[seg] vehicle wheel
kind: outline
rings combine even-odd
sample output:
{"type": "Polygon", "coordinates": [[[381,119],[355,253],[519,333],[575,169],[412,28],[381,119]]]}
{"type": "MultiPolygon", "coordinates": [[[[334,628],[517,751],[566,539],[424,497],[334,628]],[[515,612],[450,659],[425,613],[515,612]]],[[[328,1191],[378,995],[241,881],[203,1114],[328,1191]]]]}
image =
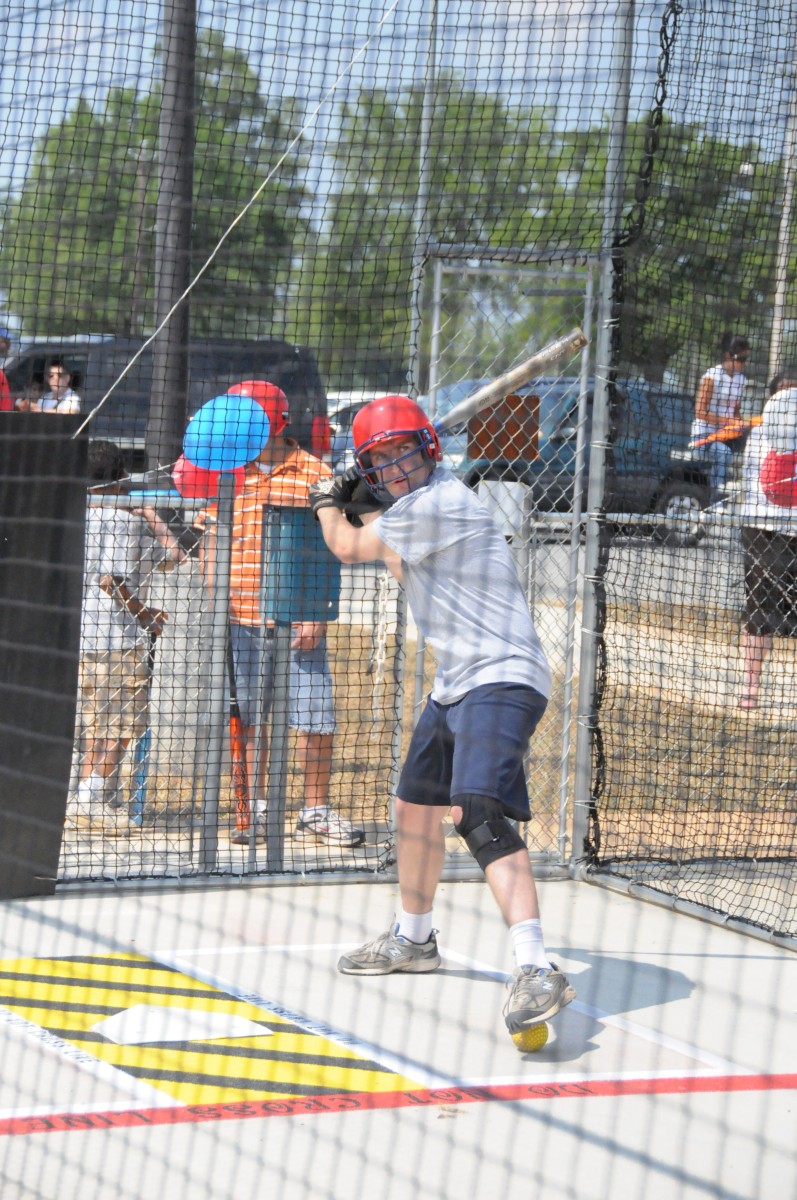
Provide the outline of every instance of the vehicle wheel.
{"type": "Polygon", "coordinates": [[[664,545],[685,547],[694,546],[702,539],[706,531],[700,520],[700,513],[706,506],[709,498],[707,489],[699,485],[686,482],[673,481],[666,485],[660,493],[655,506],[655,512],[664,517],[664,523],[655,525],[654,536],[664,545]]]}

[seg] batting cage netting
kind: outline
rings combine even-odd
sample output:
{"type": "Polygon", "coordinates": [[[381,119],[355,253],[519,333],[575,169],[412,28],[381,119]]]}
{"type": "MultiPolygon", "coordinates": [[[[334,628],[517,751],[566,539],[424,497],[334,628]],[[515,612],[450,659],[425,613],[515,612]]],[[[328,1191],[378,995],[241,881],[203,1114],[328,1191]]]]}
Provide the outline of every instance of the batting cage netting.
{"type": "MultiPolygon", "coordinates": [[[[172,1124],[280,1115],[325,1102],[336,1112],[431,1104],[441,1118],[465,1099],[520,1100],[517,1052],[544,1051],[556,1088],[607,1015],[691,995],[687,968],[649,961],[641,985],[617,983],[616,1010],[588,981],[618,979],[659,936],[638,931],[598,964],[570,928],[585,892],[641,923],[671,920],[668,908],[702,916],[712,936],[745,931],[768,943],[765,971],[797,938],[797,334],[795,200],[797,10],[791,0],[9,0],[1,5],[4,68],[0,84],[0,896],[5,901],[0,1028],[9,1043],[0,1136],[77,1129],[53,1113],[84,1114],[84,1129],[157,1125],[163,1138],[153,1159],[104,1156],[96,1172],[64,1150],[33,1179],[22,1148],[2,1158],[13,1197],[107,1195],[164,1195],[172,1124]],[[471,906],[443,952],[438,995],[399,989],[371,1005],[346,974],[422,974],[441,965],[430,907],[440,880],[444,905],[471,906]],[[510,978],[505,1038],[472,1037],[470,1001],[510,978]],[[554,964],[546,958],[530,869],[562,897],[554,964]],[[518,1015],[517,989],[539,986],[569,1013],[549,1049],[539,993],[518,1015]],[[393,896],[396,920],[377,945],[353,950],[373,929],[374,882],[393,896]],[[53,1054],[67,1073],[52,1091],[29,1056],[53,1054]],[[468,1043],[468,1066],[445,1047],[444,1022],[468,1043]],[[427,1018],[426,1050],[410,1036],[409,1011],[427,1018]],[[509,925],[515,975],[496,955],[509,925]]],[[[568,1166],[562,1188],[546,1148],[522,1185],[500,1136],[473,1137],[447,1126],[445,1171],[429,1178],[399,1139],[382,1195],[454,1195],[480,1181],[507,1194],[583,1195],[568,1166]]],[[[255,1166],[283,1197],[365,1192],[373,1157],[357,1142],[309,1192],[287,1136],[274,1160],[246,1139],[241,1177],[183,1149],[186,1194],[249,1195],[255,1166]]],[[[684,1078],[767,1074],[739,1050],[647,1031],[632,1026],[650,1058],[623,1058],[611,1088],[684,1078]]],[[[747,1181],[731,1155],[718,1191],[670,1174],[655,1191],[643,1130],[632,1183],[599,1168],[589,1177],[646,1197],[766,1195],[768,1167],[747,1181]]],[[[561,1162],[586,1163],[572,1145],[564,1121],[554,1130],[561,1162]]],[[[750,1163],[766,1163],[766,1120],[750,1163]]]]}
{"type": "MultiPolygon", "coordinates": [[[[262,868],[266,843],[234,797],[235,751],[227,748],[230,717],[222,604],[235,627],[264,617],[218,578],[213,599],[204,513],[213,515],[218,478],[206,465],[234,463],[238,488],[258,435],[240,425],[237,446],[208,447],[244,417],[220,397],[246,383],[273,383],[285,397],[289,437],[336,472],[352,465],[351,421],[368,398],[398,392],[418,397],[433,419],[573,327],[586,329],[591,350],[561,360],[443,438],[444,461],[492,507],[510,544],[554,668],[555,690],[539,758],[528,767],[536,802],[529,846],[562,867],[575,858],[781,932],[793,932],[790,864],[794,855],[789,779],[791,507],[745,494],[744,445],[775,374],[789,369],[792,336],[789,307],[792,117],[788,27],[771,5],[649,5],[631,21],[614,5],[432,7],[416,20],[397,5],[241,10],[129,4],[103,26],[105,7],[41,5],[11,25],[7,61],[15,63],[6,112],[6,197],[3,212],[7,409],[81,414],[79,437],[119,447],[121,485],[109,474],[91,494],[81,657],[110,672],[107,709],[82,686],[60,874],[65,879],[262,868]],[[595,616],[582,662],[581,720],[591,743],[593,785],[572,837],[576,641],[580,641],[578,531],[587,528],[587,594],[595,616]],[[136,603],[170,615],[150,626],[96,592],[105,554],[120,537],[135,561],[117,563],[114,577],[138,576],[136,603]],[[719,18],[749,31],[732,62],[703,44],[719,18]],[[139,683],[128,696],[107,656],[130,650],[139,683]],[[199,412],[194,435],[194,462],[184,451],[185,422],[199,412]],[[591,525],[579,515],[591,473],[591,525]],[[733,335],[743,354],[727,357],[733,335]]],[[[390,859],[389,796],[405,733],[425,695],[424,662],[388,575],[376,567],[350,569],[311,617],[332,617],[324,643],[335,681],[334,740],[283,729],[282,826],[303,799],[302,756],[321,757],[318,797],[344,796],[342,819],[370,836],[362,853],[271,854],[269,867],[357,865],[376,870],[390,859]]],[[[248,715],[244,788],[266,794],[269,764],[248,715]]],[[[252,507],[275,498],[248,488],[248,588],[259,589],[263,564],[252,507]]]]}

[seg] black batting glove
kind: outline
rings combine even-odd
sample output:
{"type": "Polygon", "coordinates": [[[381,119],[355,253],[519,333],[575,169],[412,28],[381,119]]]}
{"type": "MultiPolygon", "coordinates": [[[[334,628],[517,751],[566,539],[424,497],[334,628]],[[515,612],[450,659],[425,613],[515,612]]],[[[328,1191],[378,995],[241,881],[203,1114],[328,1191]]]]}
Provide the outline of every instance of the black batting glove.
{"type": "Polygon", "coordinates": [[[356,468],[352,467],[341,475],[320,480],[310,488],[309,495],[310,504],[316,518],[320,509],[327,507],[336,507],[345,514],[352,525],[362,526],[361,516],[387,507],[378,501],[356,468]]]}
{"type": "Polygon", "coordinates": [[[387,508],[387,504],[380,502],[375,496],[364,479],[358,476],[357,482],[352,492],[351,498],[346,502],[343,510],[350,524],[356,527],[361,527],[363,523],[361,517],[366,514],[381,511],[387,508]]]}
{"type": "Polygon", "coordinates": [[[352,502],[353,493],[362,481],[354,468],[350,468],[344,474],[321,479],[309,488],[309,499],[310,505],[316,517],[321,509],[327,507],[334,507],[343,511],[348,503],[352,502]]]}

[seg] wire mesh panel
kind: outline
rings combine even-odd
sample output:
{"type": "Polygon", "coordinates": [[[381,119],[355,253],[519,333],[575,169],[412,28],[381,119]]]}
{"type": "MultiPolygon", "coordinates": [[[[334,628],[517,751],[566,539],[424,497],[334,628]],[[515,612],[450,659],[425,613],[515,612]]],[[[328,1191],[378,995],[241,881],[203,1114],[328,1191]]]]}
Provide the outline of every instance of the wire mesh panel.
{"type": "Polygon", "coordinates": [[[795,10],[786,0],[15,0],[4,5],[0,119],[0,485],[1,744],[0,910],[0,1192],[3,1200],[303,1197],[623,1194],[661,1200],[794,1194],[794,709],[794,308],[795,10]],[[436,745],[401,774],[432,666],[417,634],[425,622],[456,666],[485,652],[498,694],[477,695],[464,744],[466,850],[447,818],[453,690],[433,714],[436,745]],[[367,430],[415,458],[411,472],[358,432],[363,403],[379,395],[419,421],[367,430]],[[579,326],[590,345],[513,384],[504,375],[579,326]],[[642,894],[716,918],[712,927],[612,893],[642,894]],[[450,404],[488,389],[489,407],[448,428],[450,404]],[[532,738],[547,677],[535,629],[552,668],[553,697],[532,738]],[[766,955],[739,928],[769,936],[766,955]],[[431,464],[439,427],[444,462],[431,464]]]}
{"type": "MultiPolygon", "coordinates": [[[[88,511],[80,692],[73,772],[61,858],[60,879],[115,879],[342,869],[378,871],[390,857],[389,797],[401,696],[403,638],[397,589],[377,566],[353,568],[342,573],[335,620],[328,625],[325,638],[334,715],[329,732],[328,760],[317,761],[318,750],[327,750],[326,739],[308,747],[287,708],[251,699],[244,718],[249,751],[243,765],[245,812],[240,811],[234,773],[239,748],[231,735],[230,672],[214,677],[214,594],[206,557],[201,552],[185,553],[180,542],[203,515],[196,507],[163,514],[129,496],[93,496],[88,511]],[[335,811],[362,835],[327,841],[302,835],[297,826],[309,795],[323,790],[324,799],[334,797],[335,811]],[[279,862],[274,859],[275,834],[265,837],[265,811],[279,803],[282,807],[279,862]],[[268,775],[269,740],[286,737],[282,779],[268,775]],[[139,614],[136,621],[124,607],[124,596],[112,595],[114,565],[130,607],[139,614]],[[127,612],[126,628],[107,627],[123,612],[127,612]],[[207,848],[211,820],[213,851],[207,848]],[[264,757],[258,768],[254,752],[264,757]]],[[[226,662],[228,624],[221,622],[221,659],[226,662]]],[[[254,657],[241,668],[250,674],[261,666],[254,657]]]]}
{"type": "Polygon", "coordinates": [[[605,487],[594,515],[597,638],[591,827],[584,846],[592,865],[680,901],[692,901],[776,935],[794,936],[794,818],[789,776],[794,728],[791,612],[794,550],[788,464],[794,351],[782,284],[790,267],[794,110],[793,78],[771,79],[769,72],[791,37],[770,5],[671,5],[664,10],[657,97],[643,138],[626,143],[636,199],[617,227],[605,487]],[[764,50],[726,58],[711,33],[713,19],[742,20],[764,50]],[[622,481],[635,457],[647,470],[648,503],[627,507],[622,481]],[[640,418],[659,427],[640,455],[640,418]],[[770,84],[750,87],[751,72],[770,84]]]}
{"type": "MultiPolygon", "coordinates": [[[[544,719],[533,740],[526,765],[534,818],[525,828],[526,841],[539,860],[564,866],[572,847],[567,808],[572,779],[571,742],[573,711],[575,647],[579,621],[578,586],[581,537],[580,513],[587,477],[593,380],[580,376],[587,357],[572,355],[556,364],[555,371],[530,380],[491,409],[441,437],[443,464],[474,489],[511,546],[519,576],[551,666],[554,690],[544,719]]],[[[568,329],[590,325],[592,282],[589,264],[575,262],[567,265],[506,263],[498,251],[487,262],[457,261],[457,254],[436,258],[431,272],[429,393],[420,400],[439,421],[461,401],[568,329]]],[[[417,713],[434,670],[433,657],[422,643],[416,646],[414,701],[417,713]]],[[[453,867],[468,852],[454,836],[449,841],[453,867]]]]}

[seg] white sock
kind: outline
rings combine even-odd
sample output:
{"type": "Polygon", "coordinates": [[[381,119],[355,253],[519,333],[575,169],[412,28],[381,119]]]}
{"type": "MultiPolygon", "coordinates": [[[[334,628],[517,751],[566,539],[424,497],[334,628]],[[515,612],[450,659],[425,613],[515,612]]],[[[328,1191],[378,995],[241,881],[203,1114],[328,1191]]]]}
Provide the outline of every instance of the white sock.
{"type": "Polygon", "coordinates": [[[305,806],[302,810],[301,815],[303,819],[306,819],[314,814],[321,816],[324,816],[328,815],[329,809],[329,805],[325,805],[309,806],[305,806]]]}
{"type": "Polygon", "coordinates": [[[432,910],[423,914],[408,914],[401,908],[396,917],[395,933],[416,944],[422,944],[428,941],[432,932],[432,910]]]}
{"type": "Polygon", "coordinates": [[[531,966],[550,969],[551,965],[545,951],[541,920],[537,918],[525,920],[512,925],[509,931],[512,939],[515,956],[518,966],[531,966]]]}

